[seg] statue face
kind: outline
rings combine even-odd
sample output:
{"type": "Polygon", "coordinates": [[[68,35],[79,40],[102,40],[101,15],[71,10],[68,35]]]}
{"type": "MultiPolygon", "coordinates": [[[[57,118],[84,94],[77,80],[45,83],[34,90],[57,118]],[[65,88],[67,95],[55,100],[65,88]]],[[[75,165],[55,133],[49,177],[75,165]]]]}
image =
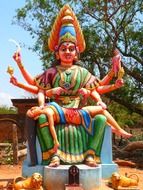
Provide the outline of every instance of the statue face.
{"type": "Polygon", "coordinates": [[[63,42],[59,48],[59,53],[58,51],[59,55],[59,59],[61,60],[61,65],[65,66],[72,65],[76,55],[76,48],[75,44],[74,44],[70,42],[64,42],[64,44],[63,42]]]}
{"type": "Polygon", "coordinates": [[[40,110],[41,112],[40,107],[35,106],[33,107],[27,111],[27,115],[32,118],[39,116],[40,112],[41,114],[40,110]]]}

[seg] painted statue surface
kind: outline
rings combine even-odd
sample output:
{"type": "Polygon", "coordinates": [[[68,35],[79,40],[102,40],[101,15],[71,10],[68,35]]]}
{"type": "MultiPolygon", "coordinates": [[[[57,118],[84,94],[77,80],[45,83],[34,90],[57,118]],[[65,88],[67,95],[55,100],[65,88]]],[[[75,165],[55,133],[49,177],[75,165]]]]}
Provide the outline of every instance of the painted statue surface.
{"type": "Polygon", "coordinates": [[[22,84],[11,74],[10,82],[14,85],[28,91],[38,95],[38,105],[28,110],[26,123],[29,147],[31,159],[31,165],[37,165],[37,160],[35,150],[35,138],[37,134],[40,143],[42,154],[42,164],[54,167],[58,166],[61,163],[84,163],[90,166],[96,166],[96,157],[100,157],[100,154],[106,125],[109,125],[115,133],[128,139],[132,135],[120,128],[120,127],[113,117],[107,110],[107,106],[102,100],[100,95],[119,88],[123,85],[123,80],[122,78],[124,71],[121,65],[121,58],[118,51],[115,52],[115,57],[112,58],[113,65],[108,74],[101,80],[92,74],[86,69],[80,66],[76,65],[80,53],[85,50],[85,41],[79,24],[75,15],[69,6],[65,5],[60,11],[56,19],[51,32],[48,43],[49,49],[54,52],[57,60],[57,65],[49,68],[43,73],[33,77],[27,72],[22,63],[20,52],[16,52],[13,57],[17,64],[22,74],[27,82],[27,84],[22,84]],[[88,105],[86,100],[89,97],[95,101],[95,105],[88,105]],[[117,77],[115,84],[109,84],[113,77],[117,77]],[[51,100],[48,104],[44,104],[47,97],[51,100]]]}

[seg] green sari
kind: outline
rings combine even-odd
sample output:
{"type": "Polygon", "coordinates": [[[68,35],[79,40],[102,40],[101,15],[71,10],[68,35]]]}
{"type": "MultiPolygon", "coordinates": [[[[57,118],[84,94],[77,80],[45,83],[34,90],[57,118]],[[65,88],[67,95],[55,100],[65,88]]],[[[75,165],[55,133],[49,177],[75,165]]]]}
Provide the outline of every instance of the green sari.
{"type": "MultiPolygon", "coordinates": [[[[51,159],[54,155],[58,155],[60,159],[63,163],[67,163],[71,164],[76,163],[82,163],[85,159],[87,155],[91,155],[100,157],[100,153],[101,151],[104,134],[105,129],[106,119],[103,115],[99,115],[95,116],[92,120],[94,132],[93,134],[89,134],[82,125],[64,124],[59,124],[55,125],[55,127],[60,146],[56,152],[54,151],[53,146],[54,146],[52,137],[49,130],[48,125],[40,128],[41,124],[46,123],[47,119],[45,115],[41,115],[38,122],[37,131],[39,142],[41,147],[42,155],[42,164],[47,165],[51,159]]],[[[53,97],[53,100],[61,106],[69,108],[77,108],[82,107],[82,101],[81,97],[78,93],[79,89],[89,87],[93,88],[99,85],[99,80],[95,77],[86,69],[79,66],[74,65],[69,69],[64,68],[60,66],[57,66],[56,69],[54,67],[54,75],[50,75],[52,80],[47,82],[47,78],[49,75],[49,73],[45,73],[35,79],[40,87],[40,84],[42,87],[47,85],[48,89],[57,87],[61,87],[67,89],[67,92],[57,97],[53,97]],[[43,83],[46,81],[46,84],[43,83]]]]}

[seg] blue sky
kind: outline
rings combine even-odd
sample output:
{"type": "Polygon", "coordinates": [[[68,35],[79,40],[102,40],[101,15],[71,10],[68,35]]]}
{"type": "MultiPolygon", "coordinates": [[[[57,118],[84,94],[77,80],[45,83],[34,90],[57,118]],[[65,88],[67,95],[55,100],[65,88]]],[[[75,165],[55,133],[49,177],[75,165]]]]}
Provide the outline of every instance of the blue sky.
{"type": "MultiPolygon", "coordinates": [[[[16,51],[16,47],[14,43],[10,42],[9,39],[13,39],[20,43],[25,43],[27,46],[33,44],[34,42],[29,33],[25,31],[20,27],[16,25],[12,25],[12,19],[16,14],[15,10],[18,8],[23,7],[25,4],[25,0],[3,0],[5,1],[0,1],[0,106],[5,104],[6,103],[10,104],[9,97],[16,98],[22,98],[27,95],[26,94],[22,89],[15,87],[11,84],[9,82],[10,77],[6,71],[9,64],[10,65],[14,68],[14,74],[18,79],[19,81],[24,82],[25,82],[17,66],[12,57],[15,51],[16,51]]],[[[42,72],[42,64],[39,58],[36,54],[25,48],[21,48],[21,52],[23,63],[26,69],[34,76],[42,72]]]]}

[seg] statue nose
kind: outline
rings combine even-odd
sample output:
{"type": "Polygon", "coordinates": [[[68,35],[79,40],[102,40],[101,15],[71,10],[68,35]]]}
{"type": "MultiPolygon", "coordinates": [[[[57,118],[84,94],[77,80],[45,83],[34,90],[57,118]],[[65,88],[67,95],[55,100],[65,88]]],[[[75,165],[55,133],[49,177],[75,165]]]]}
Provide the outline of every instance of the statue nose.
{"type": "Polygon", "coordinates": [[[69,49],[66,49],[66,53],[70,53],[69,49]]]}

